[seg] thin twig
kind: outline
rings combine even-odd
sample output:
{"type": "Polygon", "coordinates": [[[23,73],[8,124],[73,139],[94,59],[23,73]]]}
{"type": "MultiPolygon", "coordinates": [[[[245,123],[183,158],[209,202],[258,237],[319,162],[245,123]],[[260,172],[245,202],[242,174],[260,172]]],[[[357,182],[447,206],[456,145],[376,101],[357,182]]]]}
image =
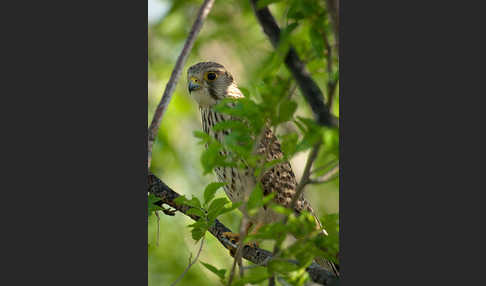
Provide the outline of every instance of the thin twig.
{"type": "Polygon", "coordinates": [[[323,140],[319,140],[314,146],[311,151],[307,160],[306,163],[302,177],[298,185],[297,185],[295,193],[293,197],[290,205],[290,209],[294,209],[296,205],[298,200],[301,196],[304,190],[304,187],[309,183],[311,171],[312,166],[317,157],[318,154],[323,140]]]}
{"type": "Polygon", "coordinates": [[[205,238],[205,236],[203,236],[201,240],[200,246],[196,256],[194,260],[192,261],[191,262],[192,254],[191,252],[189,259],[189,263],[188,265],[183,272],[171,285],[172,286],[176,285],[186,274],[189,270],[197,261],[199,257],[202,250],[205,238]]]}
{"type": "Polygon", "coordinates": [[[333,28],[335,35],[336,49],[339,50],[339,4],[340,0],[326,0],[326,9],[330,16],[333,28]]]}
{"type": "Polygon", "coordinates": [[[288,96],[288,100],[290,100],[295,92],[297,88],[297,85],[293,85],[290,89],[288,96]]]}
{"type": "Polygon", "coordinates": [[[309,180],[308,184],[320,184],[328,182],[336,177],[335,175],[339,172],[339,165],[336,166],[328,172],[322,176],[320,180],[309,180]]]}
{"type": "MultiPolygon", "coordinates": [[[[250,221],[247,214],[246,215],[244,214],[241,221],[240,225],[239,236],[238,246],[235,253],[231,271],[230,274],[228,282],[228,286],[230,286],[231,285],[234,278],[236,267],[237,264],[242,265],[241,259],[243,254],[243,250],[244,244],[243,242],[247,235],[247,231],[248,227],[250,221]]],[[[240,276],[244,276],[244,271],[242,267],[240,269],[240,276]]]]}
{"type": "Polygon", "coordinates": [[[157,226],[156,243],[157,248],[159,246],[159,242],[160,226],[160,219],[158,211],[155,211],[155,213],[157,220],[157,226]]]}
{"type": "MultiPolygon", "coordinates": [[[[186,214],[191,207],[187,205],[178,204],[173,201],[180,195],[174,191],[158,178],[149,172],[148,181],[148,191],[160,199],[157,205],[165,204],[184,214],[192,219],[197,221],[199,217],[193,214],[186,214]]],[[[316,263],[314,261],[305,271],[310,275],[311,280],[321,285],[336,285],[341,280],[335,275],[316,263]]],[[[242,251],[242,257],[251,262],[257,265],[263,266],[267,266],[273,257],[271,252],[257,247],[253,247],[245,245],[242,251]]],[[[223,233],[232,231],[216,219],[214,223],[208,230],[226,249],[235,248],[235,245],[230,242],[223,234],[223,233]]],[[[298,262],[293,260],[288,260],[289,262],[298,264],[298,262]]]]}
{"type": "Polygon", "coordinates": [[[148,130],[148,168],[150,168],[152,151],[153,146],[160,124],[162,118],[168,106],[182,71],[182,69],[189,55],[197,36],[203,25],[205,19],[209,13],[213,5],[215,0],[205,0],[198,12],[197,17],[190,31],[183,48],[177,60],[160,102],[154,114],[152,121],[148,130]]]}
{"type": "Polygon", "coordinates": [[[338,159],[337,161],[331,161],[321,166],[314,168],[311,172],[311,174],[314,174],[325,169],[334,165],[338,165],[339,163],[338,159]]]}
{"type": "Polygon", "coordinates": [[[327,87],[327,96],[328,100],[327,105],[330,113],[331,111],[335,94],[336,87],[338,82],[334,80],[333,63],[332,57],[333,53],[332,52],[332,48],[329,42],[327,35],[323,32],[322,37],[323,37],[327,52],[327,72],[328,76],[327,87]]]}

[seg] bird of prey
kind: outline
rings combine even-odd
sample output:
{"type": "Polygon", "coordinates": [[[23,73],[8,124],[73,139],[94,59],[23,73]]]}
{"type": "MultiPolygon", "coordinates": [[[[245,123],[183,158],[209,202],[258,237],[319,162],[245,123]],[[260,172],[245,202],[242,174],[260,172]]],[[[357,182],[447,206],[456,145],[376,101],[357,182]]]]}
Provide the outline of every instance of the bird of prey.
{"type": "MultiPolygon", "coordinates": [[[[216,112],[213,107],[221,100],[225,98],[240,98],[244,97],[231,74],[223,65],[213,62],[200,62],[190,67],[187,72],[188,82],[188,88],[190,95],[198,103],[202,119],[203,130],[212,137],[221,142],[228,131],[224,130],[215,132],[212,128],[217,123],[231,119],[230,115],[216,112]]],[[[297,186],[297,182],[289,161],[275,165],[261,176],[261,184],[264,196],[274,192],[274,200],[276,204],[289,208],[297,186]]],[[[216,167],[215,172],[219,181],[228,183],[222,187],[232,202],[242,202],[246,191],[257,183],[253,172],[250,168],[224,167],[216,167]]],[[[265,161],[269,161],[284,158],[279,142],[270,128],[265,128],[264,133],[257,147],[257,154],[266,154],[265,161]]],[[[251,223],[256,227],[281,220],[283,215],[275,213],[271,208],[262,207],[252,219],[251,223]]],[[[312,213],[319,227],[323,227],[307,200],[302,195],[297,201],[293,210],[297,214],[306,211],[312,213]]],[[[336,265],[326,260],[322,259],[321,263],[317,262],[338,276],[336,265]]],[[[327,235],[324,229],[322,234],[327,235]]]]}

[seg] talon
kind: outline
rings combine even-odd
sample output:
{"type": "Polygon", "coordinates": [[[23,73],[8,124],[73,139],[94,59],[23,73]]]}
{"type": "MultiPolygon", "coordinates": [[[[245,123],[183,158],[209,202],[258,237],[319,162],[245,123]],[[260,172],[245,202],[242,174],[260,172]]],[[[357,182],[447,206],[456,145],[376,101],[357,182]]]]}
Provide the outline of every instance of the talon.
{"type": "Polygon", "coordinates": [[[245,244],[253,248],[258,248],[259,246],[257,242],[250,242],[247,244],[245,244]]]}
{"type": "MultiPolygon", "coordinates": [[[[240,235],[237,233],[227,232],[225,232],[221,235],[230,241],[233,245],[238,245],[238,244],[240,240],[240,235]]],[[[230,245],[228,249],[230,250],[230,254],[233,258],[235,256],[237,248],[234,247],[230,245]]],[[[254,248],[258,248],[258,244],[255,242],[249,242],[244,245],[247,246],[254,248]]]]}
{"type": "MultiPolygon", "coordinates": [[[[237,246],[237,245],[239,241],[239,234],[230,232],[225,232],[221,235],[228,240],[234,245],[237,246]]],[[[233,258],[235,254],[237,249],[238,248],[231,246],[233,245],[230,245],[227,247],[230,251],[230,254],[233,258]]]]}
{"type": "Polygon", "coordinates": [[[175,216],[175,214],[177,211],[177,209],[171,209],[163,208],[162,210],[164,214],[168,215],[169,216],[175,216]]]}

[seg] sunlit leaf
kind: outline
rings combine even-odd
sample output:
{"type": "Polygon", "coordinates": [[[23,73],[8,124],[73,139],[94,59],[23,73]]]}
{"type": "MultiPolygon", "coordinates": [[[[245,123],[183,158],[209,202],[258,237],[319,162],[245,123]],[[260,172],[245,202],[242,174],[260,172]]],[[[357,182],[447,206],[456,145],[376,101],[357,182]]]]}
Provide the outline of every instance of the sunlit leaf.
{"type": "Polygon", "coordinates": [[[204,267],[218,276],[219,278],[224,280],[226,271],[226,269],[219,269],[210,264],[200,261],[200,262],[204,267]]]}
{"type": "Polygon", "coordinates": [[[263,191],[259,185],[257,185],[252,191],[248,200],[247,207],[248,210],[250,210],[254,209],[263,205],[263,191]]]}
{"type": "Polygon", "coordinates": [[[148,196],[147,203],[148,201],[148,214],[149,216],[154,213],[154,212],[158,210],[162,210],[163,209],[159,206],[154,203],[156,203],[160,201],[160,198],[156,197],[154,194],[150,193],[148,196]]]}
{"type": "Polygon", "coordinates": [[[299,269],[299,266],[286,260],[274,259],[268,263],[269,272],[274,273],[274,272],[281,273],[285,273],[293,271],[299,269]]]}
{"type": "Polygon", "coordinates": [[[204,192],[204,204],[207,205],[214,197],[217,190],[221,187],[227,184],[225,183],[217,182],[213,182],[209,184],[208,184],[205,189],[204,192]]]}

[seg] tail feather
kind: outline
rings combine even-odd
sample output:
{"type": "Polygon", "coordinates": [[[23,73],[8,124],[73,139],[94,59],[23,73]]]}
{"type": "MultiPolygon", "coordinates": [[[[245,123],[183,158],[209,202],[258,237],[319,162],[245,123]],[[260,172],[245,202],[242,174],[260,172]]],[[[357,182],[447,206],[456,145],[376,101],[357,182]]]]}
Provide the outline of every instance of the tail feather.
{"type": "MultiPolygon", "coordinates": [[[[338,268],[338,265],[337,265],[331,261],[323,257],[316,257],[314,260],[315,262],[327,270],[339,277],[340,275],[338,268]]],[[[322,235],[328,236],[326,235],[328,235],[327,231],[323,228],[322,224],[317,216],[313,213],[313,216],[319,229],[323,230],[322,231],[322,235]]]]}

